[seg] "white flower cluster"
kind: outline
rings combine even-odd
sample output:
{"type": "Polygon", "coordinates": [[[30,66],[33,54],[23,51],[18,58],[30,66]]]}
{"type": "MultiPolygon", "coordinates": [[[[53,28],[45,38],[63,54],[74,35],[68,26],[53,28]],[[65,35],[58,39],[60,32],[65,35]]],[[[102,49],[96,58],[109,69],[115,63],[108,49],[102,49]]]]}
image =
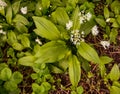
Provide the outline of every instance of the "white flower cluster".
{"type": "Polygon", "coordinates": [[[73,23],[70,19],[68,23],[66,23],[66,29],[69,30],[70,30],[73,25],[73,23]]]}
{"type": "Polygon", "coordinates": [[[39,44],[39,45],[43,45],[42,44],[41,40],[37,37],[35,40],[35,42],[39,44]]]}
{"type": "Polygon", "coordinates": [[[90,30],[92,31],[92,35],[97,36],[99,32],[97,25],[96,25],[90,30]]]}
{"type": "Polygon", "coordinates": [[[1,0],[0,1],[0,10],[4,9],[7,5],[7,3],[1,0]]]}
{"type": "Polygon", "coordinates": [[[71,32],[71,37],[70,38],[71,42],[75,45],[79,45],[81,40],[83,43],[84,41],[84,32],[80,32],[82,33],[80,34],[79,30],[74,30],[72,31],[71,32]]]}
{"type": "Polygon", "coordinates": [[[3,29],[0,29],[0,34],[6,35],[6,32],[3,31],[3,29]]]}
{"type": "Polygon", "coordinates": [[[20,10],[22,14],[27,14],[27,6],[23,7],[20,9],[20,10]]]}
{"type": "Polygon", "coordinates": [[[104,48],[105,49],[109,48],[110,44],[110,41],[101,41],[100,43],[104,48]]]}
{"type": "MultiPolygon", "coordinates": [[[[84,41],[84,34],[86,33],[82,32],[81,31],[81,34],[79,30],[72,30],[70,34],[70,41],[75,45],[79,45],[81,40],[83,43],[84,41]]],[[[67,24],[66,22],[66,29],[69,30],[73,27],[73,21],[69,20],[67,24]]]]}
{"type": "Polygon", "coordinates": [[[83,23],[90,20],[92,16],[92,15],[89,11],[86,15],[85,12],[86,11],[81,11],[79,14],[80,19],[79,17],[80,24],[84,24],[83,23]]]}

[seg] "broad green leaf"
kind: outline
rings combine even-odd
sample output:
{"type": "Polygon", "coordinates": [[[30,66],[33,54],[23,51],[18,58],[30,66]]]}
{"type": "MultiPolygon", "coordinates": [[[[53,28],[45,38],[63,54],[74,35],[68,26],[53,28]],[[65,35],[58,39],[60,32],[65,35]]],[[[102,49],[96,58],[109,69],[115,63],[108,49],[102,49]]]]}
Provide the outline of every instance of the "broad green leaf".
{"type": "Polygon", "coordinates": [[[75,55],[71,56],[69,58],[69,72],[70,80],[73,86],[77,87],[79,80],[80,82],[81,74],[81,70],[80,63],[75,55]]]}
{"type": "Polygon", "coordinates": [[[102,56],[100,57],[101,63],[102,64],[106,64],[110,63],[113,59],[107,56],[102,56]]]}
{"type": "Polygon", "coordinates": [[[117,87],[120,88],[120,82],[118,81],[114,81],[112,85],[117,87]]]}
{"type": "Polygon", "coordinates": [[[23,80],[23,76],[20,72],[16,71],[15,71],[12,76],[11,80],[15,82],[17,84],[18,84],[23,80]]]}
{"type": "Polygon", "coordinates": [[[37,29],[34,30],[36,34],[38,34],[40,36],[50,40],[57,40],[61,38],[60,33],[55,25],[50,21],[42,17],[35,17],[34,15],[33,19],[37,28],[37,29]]]}
{"type": "Polygon", "coordinates": [[[119,68],[117,64],[114,64],[114,65],[111,70],[109,74],[110,80],[113,81],[117,81],[120,77],[120,72],[119,68]]]}
{"type": "Polygon", "coordinates": [[[116,39],[118,34],[118,30],[115,28],[113,28],[110,33],[110,42],[114,42],[112,43],[116,44],[116,39]]]}
{"type": "Polygon", "coordinates": [[[4,81],[10,80],[10,79],[12,75],[12,72],[9,68],[5,67],[7,68],[2,69],[0,75],[0,79],[2,79],[4,81]]]}
{"type": "Polygon", "coordinates": [[[67,47],[65,43],[66,42],[60,41],[52,41],[50,42],[49,42],[45,44],[42,46],[41,47],[35,55],[36,59],[37,58],[35,62],[36,63],[50,63],[58,61],[64,58],[65,55],[68,51],[67,47]]]}
{"type": "Polygon", "coordinates": [[[28,37],[24,35],[22,35],[20,36],[21,40],[21,44],[25,47],[30,47],[30,42],[28,37]]]}
{"type": "Polygon", "coordinates": [[[86,43],[85,42],[81,42],[80,45],[77,46],[78,51],[81,56],[86,59],[86,60],[91,61],[95,63],[99,63],[100,65],[100,60],[98,55],[96,51],[86,43]]]}
{"type": "Polygon", "coordinates": [[[105,18],[109,18],[110,12],[109,14],[109,10],[107,6],[105,6],[104,9],[104,16],[105,18]]]}
{"type": "Polygon", "coordinates": [[[115,86],[111,86],[110,90],[110,94],[120,94],[120,88],[119,88],[115,86]]]}
{"type": "Polygon", "coordinates": [[[51,14],[52,18],[55,22],[56,23],[57,23],[61,25],[65,26],[68,21],[69,21],[69,17],[66,12],[64,8],[60,7],[58,7],[55,12],[54,12],[51,14]]]}
{"type": "Polygon", "coordinates": [[[95,18],[96,21],[100,26],[105,27],[106,25],[106,23],[104,19],[100,18],[95,18]]]}
{"type": "Polygon", "coordinates": [[[29,21],[23,16],[19,14],[17,14],[13,20],[13,22],[17,23],[21,23],[25,25],[28,25],[29,23],[29,21]]]}
{"type": "Polygon", "coordinates": [[[19,65],[20,64],[26,66],[33,66],[34,65],[35,57],[33,56],[26,56],[21,58],[18,60],[19,65]]]}
{"type": "Polygon", "coordinates": [[[12,4],[12,7],[14,15],[17,15],[15,14],[19,12],[20,4],[21,0],[17,1],[12,4]]]}
{"type": "Polygon", "coordinates": [[[13,43],[12,46],[14,49],[20,51],[24,49],[24,46],[17,42],[15,43],[13,43]]]}
{"type": "Polygon", "coordinates": [[[27,33],[28,32],[28,28],[22,23],[17,22],[15,25],[15,28],[21,33],[27,33]]]}
{"type": "Polygon", "coordinates": [[[6,81],[4,85],[4,88],[9,91],[12,92],[10,91],[15,91],[17,88],[17,84],[15,82],[11,81],[6,81]]]}
{"type": "Polygon", "coordinates": [[[73,26],[73,30],[79,30],[80,26],[79,17],[79,7],[76,7],[76,8],[72,15],[73,26]]]}
{"type": "Polygon", "coordinates": [[[7,9],[6,16],[7,23],[11,24],[12,22],[12,7],[10,5],[7,9]]]}
{"type": "Polygon", "coordinates": [[[7,40],[8,44],[11,45],[16,42],[17,42],[17,38],[15,33],[13,31],[9,31],[7,34],[8,39],[7,40]]]}

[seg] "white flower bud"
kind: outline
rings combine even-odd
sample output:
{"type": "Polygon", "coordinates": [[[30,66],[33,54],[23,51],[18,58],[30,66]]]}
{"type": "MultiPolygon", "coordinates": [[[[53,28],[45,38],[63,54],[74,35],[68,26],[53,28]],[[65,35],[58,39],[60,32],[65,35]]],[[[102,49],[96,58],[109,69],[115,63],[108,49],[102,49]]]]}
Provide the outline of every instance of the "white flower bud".
{"type": "Polygon", "coordinates": [[[27,14],[27,6],[23,7],[20,9],[20,10],[22,14],[27,14]]]}

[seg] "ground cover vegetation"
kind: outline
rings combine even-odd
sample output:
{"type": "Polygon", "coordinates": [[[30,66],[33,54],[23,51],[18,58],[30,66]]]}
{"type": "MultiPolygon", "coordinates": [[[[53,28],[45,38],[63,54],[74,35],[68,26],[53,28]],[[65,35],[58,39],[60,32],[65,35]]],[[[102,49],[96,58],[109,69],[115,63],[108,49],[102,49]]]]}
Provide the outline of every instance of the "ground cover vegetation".
{"type": "Polygon", "coordinates": [[[120,0],[0,0],[0,94],[120,94],[120,0]]]}

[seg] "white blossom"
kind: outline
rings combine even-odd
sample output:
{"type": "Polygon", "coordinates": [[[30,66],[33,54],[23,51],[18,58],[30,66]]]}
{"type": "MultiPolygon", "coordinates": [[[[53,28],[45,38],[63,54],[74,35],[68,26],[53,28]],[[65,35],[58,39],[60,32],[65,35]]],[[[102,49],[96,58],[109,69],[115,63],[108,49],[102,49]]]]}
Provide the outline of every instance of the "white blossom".
{"type": "Polygon", "coordinates": [[[84,24],[83,23],[90,20],[92,16],[92,15],[89,11],[86,15],[84,10],[82,11],[77,15],[81,18],[79,18],[80,24],[84,24]]]}
{"type": "Polygon", "coordinates": [[[86,15],[85,15],[87,20],[89,21],[91,19],[92,15],[89,11],[86,15]]]}
{"type": "Polygon", "coordinates": [[[101,41],[100,43],[104,48],[105,49],[109,48],[110,44],[110,42],[108,41],[101,41]]]}
{"type": "Polygon", "coordinates": [[[81,16],[79,19],[81,25],[82,24],[83,24],[85,20],[85,18],[81,16]]]}
{"type": "Polygon", "coordinates": [[[39,7],[39,10],[42,10],[42,7],[39,7]]]}
{"type": "Polygon", "coordinates": [[[66,23],[66,29],[69,30],[73,25],[73,23],[70,19],[68,23],[66,23]]]}
{"type": "Polygon", "coordinates": [[[20,10],[22,14],[27,14],[27,6],[23,7],[20,9],[20,10]]]}
{"type": "Polygon", "coordinates": [[[82,30],[81,35],[79,30],[74,30],[72,31],[71,32],[71,39],[70,37],[71,42],[75,45],[79,45],[81,41],[84,42],[84,40],[83,36],[84,32],[82,30]]]}
{"type": "Polygon", "coordinates": [[[0,34],[6,35],[6,32],[3,32],[2,28],[0,31],[0,34]]]}
{"type": "Polygon", "coordinates": [[[107,17],[106,22],[109,22],[110,20],[110,18],[108,18],[107,17]]]}
{"type": "Polygon", "coordinates": [[[7,3],[1,0],[0,1],[0,10],[4,9],[7,5],[7,3]]]}
{"type": "Polygon", "coordinates": [[[92,28],[91,32],[92,30],[92,35],[97,36],[99,32],[97,25],[96,25],[92,28]]]}
{"type": "Polygon", "coordinates": [[[35,43],[36,41],[39,45],[43,45],[42,44],[41,40],[37,37],[35,40],[35,43]]]}
{"type": "Polygon", "coordinates": [[[1,0],[0,1],[0,6],[2,7],[6,7],[7,5],[7,3],[1,0]]]}

